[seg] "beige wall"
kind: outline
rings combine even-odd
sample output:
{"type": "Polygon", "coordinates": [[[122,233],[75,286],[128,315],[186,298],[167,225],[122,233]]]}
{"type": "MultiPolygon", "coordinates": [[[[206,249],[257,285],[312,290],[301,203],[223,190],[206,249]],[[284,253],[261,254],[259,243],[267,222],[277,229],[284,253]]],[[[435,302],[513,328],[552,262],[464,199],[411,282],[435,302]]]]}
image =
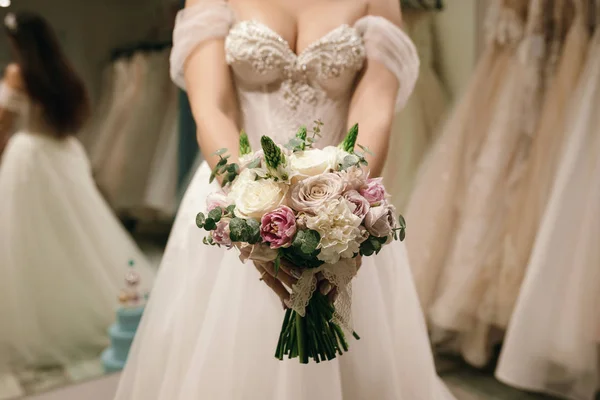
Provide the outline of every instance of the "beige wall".
{"type": "Polygon", "coordinates": [[[473,70],[477,57],[479,44],[478,33],[480,32],[482,0],[446,0],[445,9],[436,16],[436,39],[439,51],[439,61],[438,70],[443,80],[446,84],[453,98],[459,95],[467,83],[473,70]]]}

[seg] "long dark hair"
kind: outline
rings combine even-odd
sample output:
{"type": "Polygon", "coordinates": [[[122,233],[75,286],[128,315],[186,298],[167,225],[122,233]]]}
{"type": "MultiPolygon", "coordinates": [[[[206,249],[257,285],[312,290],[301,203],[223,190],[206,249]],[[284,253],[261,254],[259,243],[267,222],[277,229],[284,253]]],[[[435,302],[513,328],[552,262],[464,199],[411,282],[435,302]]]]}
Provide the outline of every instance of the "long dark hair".
{"type": "Polygon", "coordinates": [[[15,12],[7,15],[4,22],[5,30],[15,52],[16,62],[19,66],[26,92],[31,101],[41,107],[46,122],[57,137],[65,137],[78,132],[84,124],[89,114],[89,98],[83,83],[66,57],[53,30],[47,21],[41,16],[31,12],[15,12]]]}

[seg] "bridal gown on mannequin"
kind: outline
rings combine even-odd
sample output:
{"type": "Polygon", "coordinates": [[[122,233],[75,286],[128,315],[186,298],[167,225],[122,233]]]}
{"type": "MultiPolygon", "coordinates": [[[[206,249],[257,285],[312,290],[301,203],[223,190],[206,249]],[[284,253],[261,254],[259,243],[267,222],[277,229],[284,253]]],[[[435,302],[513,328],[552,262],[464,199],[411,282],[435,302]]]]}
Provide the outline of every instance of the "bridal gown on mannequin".
{"type": "MultiPolygon", "coordinates": [[[[445,400],[453,398],[436,374],[425,325],[412,281],[404,247],[400,242],[389,245],[378,256],[365,259],[353,286],[353,322],[362,339],[352,342],[350,351],[337,359],[319,364],[300,365],[296,360],[277,361],[273,356],[284,312],[278,298],[261,282],[253,266],[240,263],[237,252],[202,245],[202,233],[195,225],[195,215],[204,209],[206,195],[218,187],[208,184],[210,168],[204,163],[198,169],[181,204],[163,260],[158,279],[135,340],[116,395],[117,400],[262,399],[308,400],[317,399],[445,400]]],[[[279,141],[287,141],[299,126],[319,118],[324,122],[325,131],[319,146],[336,144],[343,138],[354,79],[367,59],[382,63],[395,73],[401,83],[397,106],[402,106],[412,89],[418,70],[418,59],[413,45],[402,31],[382,17],[365,16],[352,26],[340,25],[297,56],[281,37],[266,25],[255,21],[236,21],[228,2],[207,0],[182,11],[177,20],[172,57],[172,72],[177,83],[183,84],[182,70],[187,57],[200,43],[213,38],[225,38],[226,58],[232,69],[244,118],[243,125],[254,148],[258,148],[260,135],[267,134],[279,141]],[[269,55],[274,63],[261,62],[269,55]],[[305,73],[315,78],[305,82],[305,73]]]]}
{"type": "Polygon", "coordinates": [[[147,263],[142,253],[120,224],[96,188],[87,156],[80,142],[74,137],[59,140],[43,133],[47,130],[38,107],[30,103],[25,96],[5,86],[0,86],[0,107],[7,108],[22,116],[23,124],[9,141],[0,166],[0,320],[4,321],[0,326],[0,368],[5,367],[4,363],[33,365],[48,364],[64,364],[82,357],[97,356],[100,350],[108,344],[107,329],[114,320],[119,292],[125,284],[124,280],[130,259],[135,261],[144,288],[150,288],[154,279],[154,271],[147,263]]]}
{"type": "Polygon", "coordinates": [[[571,400],[592,400],[600,386],[600,313],[597,308],[600,303],[600,247],[597,242],[600,237],[600,144],[598,103],[600,105],[600,30],[597,29],[591,42],[586,65],[581,75],[580,82],[569,107],[570,112],[565,129],[568,134],[553,186],[532,253],[527,271],[507,334],[496,374],[499,379],[513,386],[557,395],[571,400]]]}
{"type": "Polygon", "coordinates": [[[425,154],[437,137],[441,121],[447,111],[448,101],[448,96],[434,68],[434,58],[435,50],[433,25],[435,13],[430,11],[408,11],[403,13],[403,27],[414,42],[421,62],[419,76],[413,93],[403,110],[396,114],[393,124],[389,148],[385,166],[382,174],[386,188],[392,196],[392,201],[396,208],[402,213],[412,189],[418,168],[425,154]]]}

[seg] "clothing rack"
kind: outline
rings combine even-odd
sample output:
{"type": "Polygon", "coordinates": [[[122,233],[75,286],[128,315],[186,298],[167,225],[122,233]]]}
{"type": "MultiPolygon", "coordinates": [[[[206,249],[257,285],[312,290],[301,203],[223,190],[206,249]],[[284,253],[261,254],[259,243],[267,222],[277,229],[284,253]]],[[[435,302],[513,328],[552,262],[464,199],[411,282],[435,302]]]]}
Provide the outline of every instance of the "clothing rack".
{"type": "Polygon", "coordinates": [[[401,0],[401,5],[403,9],[407,9],[423,11],[440,11],[444,9],[444,4],[443,0],[401,0]]]}
{"type": "Polygon", "coordinates": [[[164,42],[141,42],[126,46],[115,49],[111,52],[111,61],[114,61],[120,58],[126,58],[131,57],[134,53],[141,52],[156,52],[172,46],[172,41],[166,41],[164,42]]]}

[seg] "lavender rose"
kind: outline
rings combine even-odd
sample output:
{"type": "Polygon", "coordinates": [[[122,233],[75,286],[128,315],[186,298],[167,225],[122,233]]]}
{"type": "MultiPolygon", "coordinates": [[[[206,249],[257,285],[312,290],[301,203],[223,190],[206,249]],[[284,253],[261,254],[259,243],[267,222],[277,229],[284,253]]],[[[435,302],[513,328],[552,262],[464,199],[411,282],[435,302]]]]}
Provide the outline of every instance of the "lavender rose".
{"type": "Polygon", "coordinates": [[[367,186],[360,190],[360,194],[367,199],[371,205],[374,205],[380,203],[386,199],[387,195],[384,187],[382,183],[382,178],[373,178],[367,180],[367,186]]]}
{"type": "Polygon", "coordinates": [[[222,208],[223,210],[231,204],[228,199],[227,195],[224,191],[220,190],[212,193],[208,195],[206,201],[207,207],[207,211],[211,212],[210,211],[218,207],[222,208]]]}
{"type": "Polygon", "coordinates": [[[392,232],[396,225],[396,212],[394,206],[387,204],[383,204],[375,207],[371,207],[370,211],[366,215],[364,223],[366,228],[371,235],[381,238],[388,237],[392,232]]]}
{"type": "Polygon", "coordinates": [[[291,207],[297,211],[302,212],[314,213],[332,199],[336,199],[341,196],[343,188],[343,182],[339,175],[335,173],[325,173],[317,176],[307,178],[295,185],[291,195],[291,207]]]}
{"type": "Polygon", "coordinates": [[[225,246],[230,247],[232,246],[232,242],[230,238],[230,233],[229,224],[230,220],[227,218],[223,218],[217,223],[216,228],[211,234],[214,241],[217,244],[225,246]]]}
{"type": "Polygon", "coordinates": [[[271,249],[276,249],[289,246],[294,238],[297,229],[296,220],[293,210],[286,206],[281,206],[281,207],[264,215],[261,220],[261,236],[265,242],[270,244],[271,249]]]}
{"type": "Polygon", "coordinates": [[[370,204],[358,191],[354,190],[349,190],[343,194],[343,198],[347,200],[350,208],[354,215],[358,216],[362,219],[364,219],[370,209],[370,204]]]}

